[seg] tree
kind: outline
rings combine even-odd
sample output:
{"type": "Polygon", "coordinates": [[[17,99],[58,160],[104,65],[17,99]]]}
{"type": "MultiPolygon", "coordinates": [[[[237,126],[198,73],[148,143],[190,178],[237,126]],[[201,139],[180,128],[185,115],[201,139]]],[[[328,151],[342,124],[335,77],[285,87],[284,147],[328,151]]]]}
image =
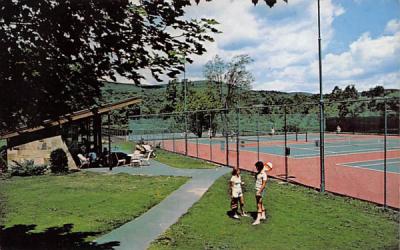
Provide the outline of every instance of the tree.
{"type": "Polygon", "coordinates": [[[347,85],[342,94],[344,100],[345,99],[358,99],[358,92],[354,85],[347,85]]]}
{"type": "Polygon", "coordinates": [[[213,19],[183,20],[184,8],[190,4],[189,0],[172,1],[160,0],[156,1],[100,0],[70,1],[52,0],[31,1],[25,0],[6,0],[1,3],[0,15],[0,131],[25,125],[39,125],[41,121],[84,108],[90,108],[95,104],[100,96],[101,78],[108,77],[112,79],[118,74],[139,83],[143,77],[139,70],[148,68],[158,81],[160,74],[166,73],[172,77],[183,70],[182,57],[191,63],[190,54],[203,54],[206,50],[201,43],[214,40],[209,34],[218,31],[213,27],[218,23],[213,19]]]}
{"type": "Polygon", "coordinates": [[[225,62],[217,55],[205,65],[203,73],[207,80],[210,85],[217,84],[217,88],[219,92],[220,99],[220,103],[227,109],[232,108],[235,104],[238,105],[242,97],[245,96],[246,91],[250,90],[251,83],[254,81],[254,76],[245,67],[253,61],[248,55],[242,55],[236,56],[228,63],[225,62]]]}
{"type": "MultiPolygon", "coordinates": [[[[188,114],[188,130],[200,137],[202,137],[202,133],[208,129],[215,130],[215,126],[214,122],[215,114],[214,112],[192,112],[188,114]]],[[[188,105],[188,110],[209,110],[214,108],[217,101],[213,96],[209,95],[208,89],[201,91],[197,91],[191,94],[189,98],[188,105]]]]}
{"type": "Polygon", "coordinates": [[[341,100],[343,92],[342,89],[337,86],[336,85],[329,96],[329,100],[332,101],[337,101],[341,100]]]}
{"type": "Polygon", "coordinates": [[[178,95],[177,94],[177,80],[171,80],[173,81],[169,81],[167,86],[165,96],[166,94],[166,101],[165,105],[162,110],[162,113],[169,113],[174,112],[176,108],[178,95]]]}
{"type": "Polygon", "coordinates": [[[218,54],[214,58],[206,63],[203,70],[203,74],[207,80],[210,89],[214,89],[213,86],[214,84],[217,85],[217,93],[213,92],[213,95],[217,94],[219,97],[220,105],[217,106],[221,108],[223,101],[223,95],[224,91],[223,89],[224,73],[226,70],[226,64],[218,54]]]}

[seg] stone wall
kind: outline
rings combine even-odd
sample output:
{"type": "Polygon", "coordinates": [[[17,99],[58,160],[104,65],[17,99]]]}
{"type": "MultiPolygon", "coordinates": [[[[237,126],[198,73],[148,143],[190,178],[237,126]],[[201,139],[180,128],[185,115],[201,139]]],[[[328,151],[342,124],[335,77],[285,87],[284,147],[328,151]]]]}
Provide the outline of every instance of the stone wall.
{"type": "Polygon", "coordinates": [[[61,136],[52,137],[24,144],[13,147],[7,150],[7,156],[8,164],[12,164],[12,160],[13,161],[21,162],[25,160],[33,160],[36,165],[40,165],[44,164],[49,165],[50,153],[54,150],[58,148],[62,148],[66,152],[68,159],[68,165],[70,169],[78,169],[68,149],[61,136]]]}

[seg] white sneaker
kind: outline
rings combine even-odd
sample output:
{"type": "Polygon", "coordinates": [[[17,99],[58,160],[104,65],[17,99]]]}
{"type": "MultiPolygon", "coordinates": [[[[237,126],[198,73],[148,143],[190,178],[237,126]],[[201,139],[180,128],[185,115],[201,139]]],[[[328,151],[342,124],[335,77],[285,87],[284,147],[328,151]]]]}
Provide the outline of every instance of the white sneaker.
{"type": "Polygon", "coordinates": [[[240,216],[247,217],[248,217],[250,216],[246,213],[244,213],[240,216]]]}
{"type": "Polygon", "coordinates": [[[266,218],[265,212],[263,213],[262,214],[260,218],[261,220],[265,220],[266,218]]]}
{"type": "Polygon", "coordinates": [[[233,218],[237,219],[241,219],[240,218],[236,213],[233,217],[233,218]]]}
{"type": "Polygon", "coordinates": [[[252,224],[252,225],[256,225],[260,224],[260,220],[259,219],[255,220],[252,224]]]}

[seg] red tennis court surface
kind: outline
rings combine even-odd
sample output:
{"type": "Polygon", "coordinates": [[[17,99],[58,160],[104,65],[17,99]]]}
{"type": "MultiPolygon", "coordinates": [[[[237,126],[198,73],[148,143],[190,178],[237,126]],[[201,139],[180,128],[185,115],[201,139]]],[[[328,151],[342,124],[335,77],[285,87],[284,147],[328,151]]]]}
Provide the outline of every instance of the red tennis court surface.
{"type": "MultiPolygon", "coordinates": [[[[382,161],[383,166],[384,153],[383,150],[374,152],[359,152],[325,156],[326,190],[335,193],[380,204],[384,204],[384,172],[374,169],[370,169],[362,167],[357,167],[357,162],[374,161],[382,161]]],[[[316,188],[320,188],[320,160],[319,156],[309,156],[307,157],[288,157],[287,161],[289,181],[311,187],[316,188]]],[[[273,171],[269,175],[280,178],[285,178],[285,156],[263,152],[258,153],[253,151],[240,150],[239,159],[239,167],[243,169],[254,172],[255,171],[254,164],[258,159],[264,161],[271,161],[274,165],[273,171]]],[[[225,165],[227,164],[226,157],[226,149],[217,144],[199,144],[192,141],[188,141],[187,150],[189,156],[195,157],[225,165]]],[[[400,194],[399,190],[400,178],[400,174],[395,172],[387,172],[387,181],[386,185],[387,205],[396,208],[400,208],[400,194]]],[[[161,143],[163,149],[174,152],[184,154],[185,152],[185,140],[166,140],[161,143]]],[[[237,166],[237,152],[229,150],[229,166],[237,166]]],[[[387,159],[400,158],[400,149],[387,150],[387,159]]],[[[235,149],[235,143],[229,145],[230,149],[235,149]]]]}

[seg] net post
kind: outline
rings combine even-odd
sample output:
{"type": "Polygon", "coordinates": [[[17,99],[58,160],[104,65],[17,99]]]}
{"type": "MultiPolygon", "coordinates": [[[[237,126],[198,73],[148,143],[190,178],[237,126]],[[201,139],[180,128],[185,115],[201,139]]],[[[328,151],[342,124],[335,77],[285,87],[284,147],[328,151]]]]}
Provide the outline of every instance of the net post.
{"type": "Polygon", "coordinates": [[[387,209],[387,103],[385,98],[384,103],[384,209],[387,209]]]}
{"type": "Polygon", "coordinates": [[[306,131],[305,134],[305,139],[307,143],[308,141],[308,131],[306,131]]]}

